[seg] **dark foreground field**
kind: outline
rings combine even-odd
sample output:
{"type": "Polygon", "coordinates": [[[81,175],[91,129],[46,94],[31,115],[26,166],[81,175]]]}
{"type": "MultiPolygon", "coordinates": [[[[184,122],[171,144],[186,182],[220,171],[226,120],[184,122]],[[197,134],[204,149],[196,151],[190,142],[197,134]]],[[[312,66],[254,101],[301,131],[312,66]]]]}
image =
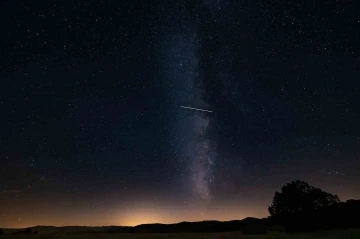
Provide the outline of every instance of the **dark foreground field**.
{"type": "Polygon", "coordinates": [[[141,233],[137,234],[117,233],[112,234],[106,233],[44,233],[45,234],[40,233],[37,235],[1,235],[0,238],[3,239],[66,239],[74,238],[77,239],[98,239],[102,238],[107,239],[165,239],[169,238],[178,239],[213,239],[217,238],[224,239],[258,239],[263,239],[267,238],[280,239],[290,238],[299,239],[347,239],[360,239],[360,229],[348,229],[346,230],[330,231],[311,233],[292,234],[278,233],[270,233],[266,235],[244,235],[239,232],[211,233],[185,233],[153,234],[141,233]]]}

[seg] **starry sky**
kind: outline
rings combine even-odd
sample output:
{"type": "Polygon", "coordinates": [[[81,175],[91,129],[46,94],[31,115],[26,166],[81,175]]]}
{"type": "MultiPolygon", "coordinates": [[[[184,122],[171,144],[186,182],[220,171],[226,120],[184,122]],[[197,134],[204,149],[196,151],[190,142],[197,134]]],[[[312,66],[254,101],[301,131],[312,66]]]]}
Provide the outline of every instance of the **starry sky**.
{"type": "Polygon", "coordinates": [[[134,225],[153,222],[168,223],[183,221],[241,219],[247,217],[265,217],[275,191],[288,182],[299,179],[337,195],[343,200],[360,198],[360,44],[360,19],[358,2],[346,0],[306,1],[274,0],[202,0],[158,1],[97,0],[85,1],[26,1],[15,0],[1,2],[0,78],[0,227],[22,227],[38,225],[134,225]],[[200,111],[181,106],[209,110],[200,111]]]}

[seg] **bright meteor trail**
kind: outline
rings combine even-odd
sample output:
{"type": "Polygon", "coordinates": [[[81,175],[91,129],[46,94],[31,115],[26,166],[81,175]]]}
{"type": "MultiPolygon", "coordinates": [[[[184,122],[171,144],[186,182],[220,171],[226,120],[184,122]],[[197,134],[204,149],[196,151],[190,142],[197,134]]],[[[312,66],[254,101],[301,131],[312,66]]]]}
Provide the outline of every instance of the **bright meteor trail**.
{"type": "Polygon", "coordinates": [[[180,106],[182,108],[190,109],[195,110],[207,112],[211,112],[209,113],[213,112],[208,110],[203,109],[193,108],[192,107],[180,106]]]}

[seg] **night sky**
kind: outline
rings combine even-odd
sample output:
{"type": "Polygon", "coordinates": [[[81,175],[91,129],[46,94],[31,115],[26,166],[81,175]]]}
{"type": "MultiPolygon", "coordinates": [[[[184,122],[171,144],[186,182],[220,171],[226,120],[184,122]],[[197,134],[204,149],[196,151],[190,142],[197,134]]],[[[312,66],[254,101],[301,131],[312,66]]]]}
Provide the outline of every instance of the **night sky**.
{"type": "Polygon", "coordinates": [[[288,182],[299,179],[339,196],[341,200],[360,197],[360,18],[358,2],[349,0],[303,1],[279,0],[196,0],[152,1],[94,0],[88,1],[46,0],[28,1],[8,0],[0,4],[0,227],[21,227],[39,225],[133,225],[152,222],[167,223],[184,221],[241,219],[247,217],[265,217],[275,191],[288,182]],[[185,108],[181,106],[203,109],[209,112],[185,108]]]}

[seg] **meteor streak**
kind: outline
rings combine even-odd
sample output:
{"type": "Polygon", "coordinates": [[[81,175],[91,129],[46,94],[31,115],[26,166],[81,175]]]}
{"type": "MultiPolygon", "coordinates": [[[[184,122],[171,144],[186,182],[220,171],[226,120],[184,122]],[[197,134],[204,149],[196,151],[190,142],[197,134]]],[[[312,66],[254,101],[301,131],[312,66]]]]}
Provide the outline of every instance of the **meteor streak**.
{"type": "Polygon", "coordinates": [[[182,108],[196,110],[200,111],[209,112],[211,113],[212,111],[207,110],[203,109],[193,108],[192,107],[180,106],[182,108]]]}

